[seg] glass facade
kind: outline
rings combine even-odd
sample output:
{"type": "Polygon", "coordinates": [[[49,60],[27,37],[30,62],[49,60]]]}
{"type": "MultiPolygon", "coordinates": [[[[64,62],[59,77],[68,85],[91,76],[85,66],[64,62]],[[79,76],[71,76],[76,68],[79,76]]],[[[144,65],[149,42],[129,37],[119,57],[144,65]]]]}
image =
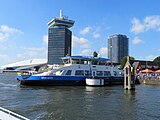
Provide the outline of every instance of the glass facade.
{"type": "Polygon", "coordinates": [[[122,58],[125,56],[128,56],[129,53],[128,38],[126,35],[117,34],[110,36],[108,39],[108,56],[111,62],[116,63],[120,63],[122,58]]]}
{"type": "Polygon", "coordinates": [[[55,27],[50,27],[48,31],[48,64],[62,64],[62,62],[61,57],[68,56],[66,55],[71,56],[71,39],[72,33],[67,27],[63,26],[53,26],[55,27]]]}

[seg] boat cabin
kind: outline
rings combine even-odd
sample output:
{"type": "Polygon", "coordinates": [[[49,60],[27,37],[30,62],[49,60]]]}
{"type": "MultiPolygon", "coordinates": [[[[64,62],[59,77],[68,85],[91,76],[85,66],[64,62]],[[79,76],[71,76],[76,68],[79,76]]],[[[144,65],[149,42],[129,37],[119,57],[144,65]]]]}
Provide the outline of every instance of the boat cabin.
{"type": "Polygon", "coordinates": [[[66,56],[68,57],[63,57],[62,60],[66,67],[64,67],[60,69],[56,72],[56,75],[71,76],[71,75],[74,76],[92,76],[90,75],[95,76],[102,77],[117,76],[122,75],[122,70],[120,70],[115,66],[108,66],[107,64],[109,60],[109,59],[98,57],[79,56],[66,56]]]}

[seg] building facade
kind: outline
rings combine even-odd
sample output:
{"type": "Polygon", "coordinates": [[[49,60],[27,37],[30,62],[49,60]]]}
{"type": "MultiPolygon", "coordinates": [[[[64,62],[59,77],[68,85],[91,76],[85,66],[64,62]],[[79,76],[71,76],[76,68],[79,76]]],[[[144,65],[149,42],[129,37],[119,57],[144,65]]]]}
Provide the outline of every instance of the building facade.
{"type": "Polygon", "coordinates": [[[128,40],[129,40],[127,36],[125,35],[120,34],[117,34],[109,36],[108,41],[108,58],[110,59],[111,63],[120,63],[122,58],[125,56],[128,56],[129,54],[129,49],[128,40]]]}
{"type": "Polygon", "coordinates": [[[65,18],[62,16],[62,12],[60,9],[60,17],[52,19],[48,24],[48,64],[52,65],[53,64],[62,64],[62,62],[61,58],[67,56],[71,56],[71,54],[72,32],[68,29],[73,26],[74,22],[75,21],[69,20],[67,19],[69,18],[65,18]]]}

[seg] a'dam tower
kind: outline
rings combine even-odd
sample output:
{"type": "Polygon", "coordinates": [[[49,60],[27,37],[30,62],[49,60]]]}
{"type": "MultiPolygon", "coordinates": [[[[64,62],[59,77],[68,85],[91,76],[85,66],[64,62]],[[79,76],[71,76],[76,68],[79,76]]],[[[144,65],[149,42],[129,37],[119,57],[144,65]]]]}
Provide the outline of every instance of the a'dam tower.
{"type": "Polygon", "coordinates": [[[68,18],[63,16],[62,11],[61,9],[60,11],[60,17],[53,18],[49,23],[48,21],[48,64],[52,65],[53,64],[62,64],[62,62],[61,58],[65,56],[71,56],[71,50],[72,36],[72,32],[68,29],[74,25],[74,21],[73,20],[69,20],[68,18]]]}

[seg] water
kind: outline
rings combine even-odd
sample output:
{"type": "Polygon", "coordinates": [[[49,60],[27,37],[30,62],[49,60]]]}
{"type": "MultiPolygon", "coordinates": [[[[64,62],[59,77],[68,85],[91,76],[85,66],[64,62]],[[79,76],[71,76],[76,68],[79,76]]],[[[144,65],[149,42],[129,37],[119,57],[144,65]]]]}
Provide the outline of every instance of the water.
{"type": "Polygon", "coordinates": [[[160,86],[142,85],[137,85],[136,90],[131,92],[123,90],[123,86],[103,87],[69,86],[64,86],[42,87],[23,87],[18,84],[20,83],[16,81],[16,75],[11,74],[7,75],[0,74],[0,106],[15,112],[28,118],[32,120],[159,120],[160,114],[160,86]]]}

